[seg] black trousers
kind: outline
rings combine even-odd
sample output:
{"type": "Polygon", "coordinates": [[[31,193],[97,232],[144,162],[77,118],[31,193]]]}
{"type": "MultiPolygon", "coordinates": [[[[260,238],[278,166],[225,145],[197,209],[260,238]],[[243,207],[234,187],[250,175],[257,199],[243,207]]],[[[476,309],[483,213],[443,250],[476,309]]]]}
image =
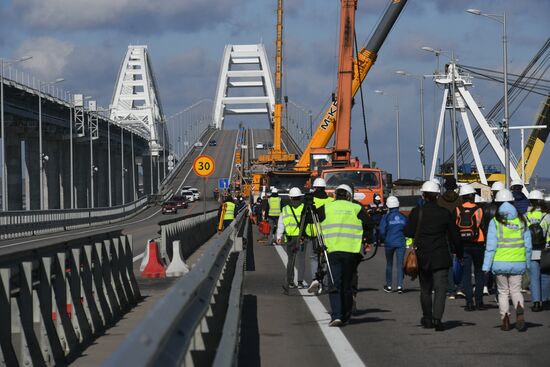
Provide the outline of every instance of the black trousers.
{"type": "Polygon", "coordinates": [[[331,306],[331,320],[339,319],[344,322],[348,320],[351,316],[353,300],[352,285],[352,279],[357,267],[357,254],[345,252],[330,252],[328,256],[331,269],[334,280],[334,284],[329,293],[329,299],[331,306]]]}
{"type": "Polygon", "coordinates": [[[427,270],[420,269],[419,274],[420,288],[421,286],[420,300],[424,318],[435,319],[441,320],[444,312],[446,297],[446,293],[449,269],[447,267],[442,269],[425,271],[427,270]],[[434,293],[432,296],[432,289],[434,293]]]}

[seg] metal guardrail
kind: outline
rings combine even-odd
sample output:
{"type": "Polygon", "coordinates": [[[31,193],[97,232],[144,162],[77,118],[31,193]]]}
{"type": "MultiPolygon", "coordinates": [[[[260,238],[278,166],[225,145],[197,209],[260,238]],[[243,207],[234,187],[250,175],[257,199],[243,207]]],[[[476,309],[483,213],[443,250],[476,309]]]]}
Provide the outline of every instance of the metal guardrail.
{"type": "Polygon", "coordinates": [[[0,365],[15,366],[42,366],[65,365],[97,336],[119,319],[141,298],[133,272],[132,251],[132,237],[119,231],[42,247],[37,249],[16,252],[0,258],[0,365]]]}
{"type": "Polygon", "coordinates": [[[105,208],[81,209],[53,210],[27,211],[12,211],[0,212],[0,240],[37,235],[41,234],[88,227],[94,225],[106,224],[120,221],[137,212],[146,206],[149,200],[149,196],[145,196],[138,200],[121,206],[105,208]]]}
{"type": "Polygon", "coordinates": [[[118,367],[125,365],[138,366],[175,366],[212,365],[214,358],[223,360],[223,356],[217,357],[216,350],[221,340],[223,348],[217,352],[227,353],[232,361],[238,341],[238,333],[235,328],[239,323],[242,276],[243,252],[231,252],[235,242],[236,235],[248,219],[244,210],[232,224],[221,233],[213,238],[206,251],[190,271],[177,282],[163,299],[159,301],[149,313],[127,338],[123,344],[103,366],[118,367]]]}

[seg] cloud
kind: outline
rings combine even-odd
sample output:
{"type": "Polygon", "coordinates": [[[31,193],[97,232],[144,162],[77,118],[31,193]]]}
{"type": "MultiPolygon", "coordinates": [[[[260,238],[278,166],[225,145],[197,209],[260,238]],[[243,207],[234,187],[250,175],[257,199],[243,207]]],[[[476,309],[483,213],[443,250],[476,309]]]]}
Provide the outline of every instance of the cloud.
{"type": "Polygon", "coordinates": [[[38,37],[36,38],[29,38],[25,40],[15,52],[17,57],[28,56],[32,56],[32,58],[24,63],[24,67],[39,77],[52,79],[62,75],[63,70],[67,64],[69,56],[74,52],[74,46],[72,43],[63,41],[50,37],[38,37]]]}
{"type": "Polygon", "coordinates": [[[85,0],[13,0],[13,12],[20,15],[25,25],[41,30],[83,30],[87,29],[118,30],[130,31],[138,34],[149,33],[157,33],[164,30],[173,29],[189,31],[196,31],[215,26],[228,17],[237,7],[238,0],[159,0],[155,1],[145,0],[96,0],[92,2],[85,0]]]}

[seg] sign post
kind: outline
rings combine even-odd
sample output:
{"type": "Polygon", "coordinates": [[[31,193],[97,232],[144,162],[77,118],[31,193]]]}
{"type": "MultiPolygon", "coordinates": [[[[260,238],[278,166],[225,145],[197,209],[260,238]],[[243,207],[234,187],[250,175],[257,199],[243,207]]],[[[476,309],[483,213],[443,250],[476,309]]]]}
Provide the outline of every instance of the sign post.
{"type": "Polygon", "coordinates": [[[213,158],[207,155],[200,155],[193,161],[193,167],[194,173],[198,176],[203,178],[203,213],[206,217],[206,181],[209,176],[215,171],[215,163],[213,158]]]}

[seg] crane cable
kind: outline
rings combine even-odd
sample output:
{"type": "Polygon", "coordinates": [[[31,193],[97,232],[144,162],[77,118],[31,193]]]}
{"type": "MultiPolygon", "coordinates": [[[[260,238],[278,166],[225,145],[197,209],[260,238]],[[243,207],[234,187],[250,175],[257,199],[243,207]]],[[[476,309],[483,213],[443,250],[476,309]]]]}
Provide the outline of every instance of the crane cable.
{"type": "MultiPolygon", "coordinates": [[[[371,159],[369,146],[368,139],[368,135],[366,119],[364,100],[363,90],[362,88],[362,84],[360,81],[359,85],[360,89],[361,103],[362,111],[362,115],[364,130],[365,137],[364,141],[366,148],[367,153],[367,157],[369,168],[371,165],[371,159]]],[[[354,31],[354,39],[356,54],[357,56],[359,53],[358,45],[357,40],[357,36],[355,30],[354,31]]]]}

